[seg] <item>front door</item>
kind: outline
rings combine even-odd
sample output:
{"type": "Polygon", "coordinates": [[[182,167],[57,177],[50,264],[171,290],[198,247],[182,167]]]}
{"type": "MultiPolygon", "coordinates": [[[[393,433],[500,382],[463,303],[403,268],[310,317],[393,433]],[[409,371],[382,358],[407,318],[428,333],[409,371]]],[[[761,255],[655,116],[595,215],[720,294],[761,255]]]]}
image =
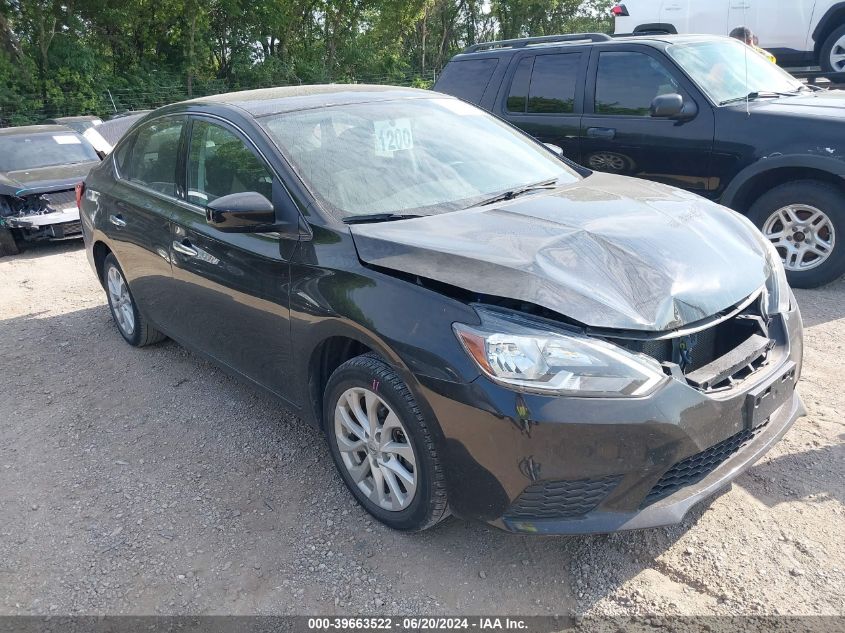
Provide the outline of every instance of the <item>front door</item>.
{"type": "Polygon", "coordinates": [[[710,197],[715,196],[715,187],[709,173],[714,134],[714,118],[710,105],[674,68],[670,68],[657,54],[646,47],[623,50],[617,44],[611,49],[596,49],[591,56],[584,107],[585,113],[581,120],[581,163],[594,170],[644,178],[683,188],[710,197]],[[655,96],[677,92],[687,101],[695,102],[698,112],[691,120],[679,121],[650,117],[649,109],[655,96]]]}
{"type": "Polygon", "coordinates": [[[270,233],[223,233],[205,222],[205,207],[214,199],[233,193],[256,191],[273,201],[274,187],[281,186],[273,172],[242,135],[224,124],[199,118],[192,120],[186,160],[186,200],[174,217],[170,249],[174,278],[181,291],[177,302],[179,330],[175,337],[204,352],[240,374],[290,400],[288,376],[290,361],[289,267],[285,252],[293,243],[270,233]]]}

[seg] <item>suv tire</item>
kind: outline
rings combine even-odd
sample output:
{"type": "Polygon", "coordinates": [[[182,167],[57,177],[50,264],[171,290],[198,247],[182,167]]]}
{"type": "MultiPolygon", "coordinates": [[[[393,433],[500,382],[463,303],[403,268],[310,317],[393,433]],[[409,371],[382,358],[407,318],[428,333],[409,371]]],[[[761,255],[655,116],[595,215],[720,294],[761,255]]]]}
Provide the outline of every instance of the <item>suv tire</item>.
{"type": "Polygon", "coordinates": [[[800,180],[786,183],[771,189],[754,202],[748,214],[749,219],[767,236],[783,232],[788,235],[773,241],[782,255],[795,245],[805,249],[804,244],[811,247],[815,240],[823,239],[834,244],[826,257],[816,257],[823,260],[814,264],[813,253],[800,256],[807,270],[801,270],[802,266],[785,260],[787,277],[791,286],[799,288],[814,288],[833,281],[845,272],[845,193],[839,188],[829,183],[812,180],[800,180]],[[794,218],[794,222],[781,218],[781,214],[786,208],[788,217],[794,218]],[[815,215],[813,226],[804,222],[812,219],[815,215]]]}
{"type": "Polygon", "coordinates": [[[324,426],[332,457],[346,485],[358,502],[374,517],[391,528],[407,531],[420,531],[433,526],[448,516],[444,470],[441,464],[430,427],[406,384],[390,366],[375,354],[365,354],[343,363],[330,377],[324,393],[324,426]]]}
{"type": "Polygon", "coordinates": [[[819,64],[823,71],[828,72],[845,72],[845,24],[835,29],[825,40],[820,50],[819,57],[819,64]],[[831,58],[834,54],[843,56],[837,65],[833,62],[831,58]]]}
{"type": "Polygon", "coordinates": [[[113,255],[109,254],[105,259],[103,267],[103,284],[107,297],[110,310],[118,330],[125,340],[132,346],[141,347],[159,342],[167,337],[151,326],[149,322],[140,312],[130,291],[122,270],[113,255]]]}

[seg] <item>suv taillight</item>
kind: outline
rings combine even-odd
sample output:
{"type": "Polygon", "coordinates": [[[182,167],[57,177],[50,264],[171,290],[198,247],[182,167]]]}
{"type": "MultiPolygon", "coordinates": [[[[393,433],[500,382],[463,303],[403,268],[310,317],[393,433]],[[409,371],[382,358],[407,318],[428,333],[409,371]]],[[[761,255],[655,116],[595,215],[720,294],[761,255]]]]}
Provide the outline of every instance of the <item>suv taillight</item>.
{"type": "Polygon", "coordinates": [[[80,182],[76,184],[75,189],[76,200],[77,208],[81,210],[81,206],[82,198],[84,194],[85,190],[85,186],[84,182],[80,182]]]}
{"type": "Polygon", "coordinates": [[[618,4],[613,6],[611,10],[612,15],[616,17],[625,17],[629,16],[628,10],[624,4],[618,4]]]}

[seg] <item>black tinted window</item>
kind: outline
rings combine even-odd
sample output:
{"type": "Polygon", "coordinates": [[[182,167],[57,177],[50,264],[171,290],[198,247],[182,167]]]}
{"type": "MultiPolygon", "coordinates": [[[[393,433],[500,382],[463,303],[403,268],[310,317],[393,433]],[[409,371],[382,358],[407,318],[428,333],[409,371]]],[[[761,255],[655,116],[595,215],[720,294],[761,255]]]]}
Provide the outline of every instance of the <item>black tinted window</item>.
{"type": "Polygon", "coordinates": [[[265,166],[247,146],[232,132],[222,127],[202,121],[195,121],[193,125],[188,163],[188,200],[203,207],[216,198],[234,193],[259,192],[269,199],[272,199],[272,176],[265,166]]]}
{"type": "Polygon", "coordinates": [[[487,58],[483,59],[458,61],[450,62],[446,67],[436,85],[435,90],[461,98],[476,104],[480,102],[488,83],[498,63],[498,58],[487,58]]]}
{"type": "Polygon", "coordinates": [[[524,57],[519,63],[514,74],[506,104],[506,109],[511,112],[525,112],[532,66],[534,61],[534,57],[524,57]]]}
{"type": "Polygon", "coordinates": [[[650,104],[657,95],[676,93],[683,94],[674,79],[660,62],[647,54],[634,52],[602,52],[599,57],[595,97],[595,113],[602,114],[648,116],[650,104]]]}
{"type": "Polygon", "coordinates": [[[170,120],[151,122],[138,130],[123,169],[123,173],[128,180],[139,183],[170,196],[176,196],[176,177],[179,142],[184,123],[182,120],[170,120]]]}
{"type": "Polygon", "coordinates": [[[531,113],[569,113],[574,111],[575,90],[581,53],[562,54],[538,55],[535,59],[531,76],[527,111],[531,113]]]}

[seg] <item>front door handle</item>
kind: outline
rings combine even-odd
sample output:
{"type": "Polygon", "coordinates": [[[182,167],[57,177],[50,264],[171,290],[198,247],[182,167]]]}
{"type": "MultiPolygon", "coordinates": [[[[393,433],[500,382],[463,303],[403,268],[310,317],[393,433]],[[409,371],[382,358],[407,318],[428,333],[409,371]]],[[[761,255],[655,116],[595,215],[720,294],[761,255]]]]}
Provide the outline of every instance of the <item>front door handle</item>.
{"type": "Polygon", "coordinates": [[[616,131],[614,128],[594,127],[590,127],[586,129],[587,137],[591,138],[611,140],[615,138],[616,131]]]}
{"type": "Polygon", "coordinates": [[[119,228],[125,227],[127,223],[122,217],[123,216],[119,215],[109,215],[109,222],[115,226],[119,228]]]}
{"type": "Polygon", "coordinates": [[[188,257],[195,257],[198,255],[198,251],[193,248],[189,240],[185,239],[181,241],[173,241],[172,246],[173,250],[179,253],[188,257]]]}

